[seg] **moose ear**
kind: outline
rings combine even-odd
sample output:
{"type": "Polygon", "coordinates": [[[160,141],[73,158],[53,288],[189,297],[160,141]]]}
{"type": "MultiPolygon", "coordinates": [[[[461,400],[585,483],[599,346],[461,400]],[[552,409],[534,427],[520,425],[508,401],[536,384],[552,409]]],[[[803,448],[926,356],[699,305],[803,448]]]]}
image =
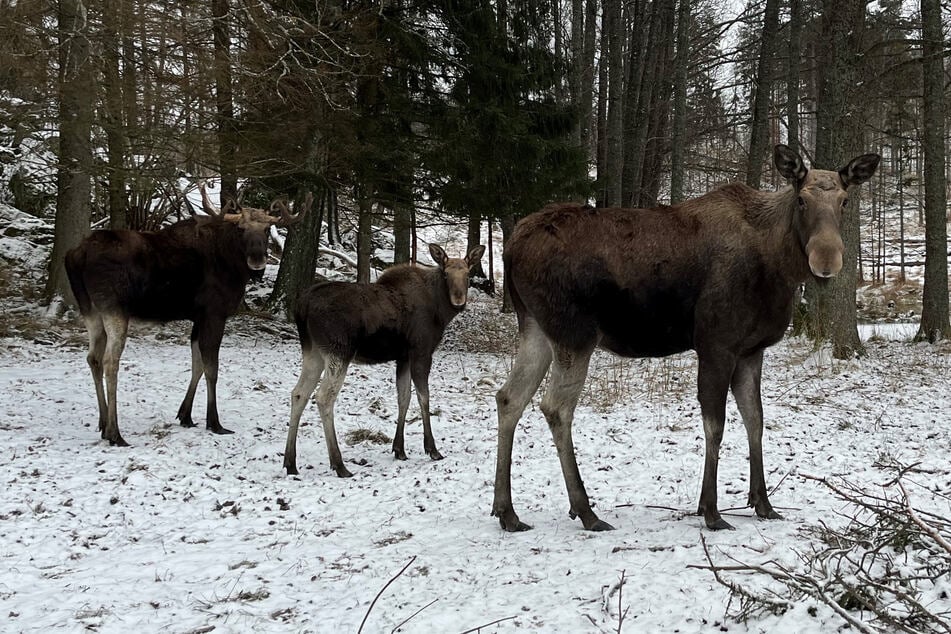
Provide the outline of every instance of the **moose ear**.
{"type": "Polygon", "coordinates": [[[430,244],[429,246],[430,254],[433,260],[440,268],[444,268],[446,262],[448,258],[445,252],[442,248],[435,244],[430,244]]]}
{"type": "Polygon", "coordinates": [[[480,245],[470,250],[465,259],[467,266],[471,268],[480,261],[485,251],[485,245],[480,245]]]}
{"type": "Polygon", "coordinates": [[[838,170],[841,178],[846,187],[863,183],[870,179],[874,175],[881,158],[879,154],[869,153],[855,158],[846,165],[838,170]]]}
{"type": "Polygon", "coordinates": [[[804,179],[808,171],[803,162],[799,154],[792,149],[785,145],[780,144],[775,146],[774,151],[774,163],[777,169],[782,176],[788,179],[793,180],[798,184],[804,179]]]}

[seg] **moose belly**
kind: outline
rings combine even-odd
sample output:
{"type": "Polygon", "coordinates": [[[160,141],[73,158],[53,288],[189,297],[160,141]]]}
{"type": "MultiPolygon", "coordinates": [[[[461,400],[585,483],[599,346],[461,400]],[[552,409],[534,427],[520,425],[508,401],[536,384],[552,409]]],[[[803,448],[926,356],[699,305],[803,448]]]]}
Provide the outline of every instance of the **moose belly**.
{"type": "Polygon", "coordinates": [[[359,363],[370,364],[387,362],[405,359],[408,353],[409,347],[406,337],[394,329],[384,328],[361,338],[358,343],[355,356],[355,360],[359,363]]]}
{"type": "Polygon", "coordinates": [[[693,348],[694,326],[694,307],[692,302],[675,292],[667,293],[654,293],[650,297],[621,294],[615,295],[610,302],[600,306],[597,312],[598,329],[600,334],[599,346],[619,355],[629,357],[660,357],[685,351],[693,348]]]}

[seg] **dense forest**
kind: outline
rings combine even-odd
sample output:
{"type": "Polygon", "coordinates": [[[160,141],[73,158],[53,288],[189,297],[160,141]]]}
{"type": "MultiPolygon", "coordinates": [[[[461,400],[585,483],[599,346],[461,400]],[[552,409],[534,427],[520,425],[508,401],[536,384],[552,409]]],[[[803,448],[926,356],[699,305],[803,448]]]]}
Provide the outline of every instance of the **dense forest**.
{"type": "Polygon", "coordinates": [[[833,343],[838,357],[862,352],[856,329],[855,290],[860,283],[884,281],[886,266],[894,267],[884,227],[907,223],[925,227],[919,263],[901,247],[898,266],[925,265],[920,340],[949,338],[947,253],[949,109],[949,8],[938,0],[921,0],[918,6],[893,2],[773,0],[726,5],[705,0],[474,0],[294,1],[24,0],[0,3],[0,200],[32,214],[55,218],[56,233],[45,294],[68,296],[62,255],[95,225],[148,230],[181,213],[181,183],[216,179],[221,202],[237,196],[262,206],[277,195],[301,200],[307,190],[315,194],[314,212],[290,231],[270,306],[282,311],[311,279],[320,235],[339,241],[342,218],[354,224],[359,279],[367,279],[375,230],[392,230],[396,263],[414,259],[419,214],[467,227],[470,248],[484,239],[486,223],[497,223],[506,239],[518,218],[553,200],[583,200],[606,206],[647,206],[675,203],[731,179],[769,188],[782,184],[769,159],[774,143],[788,143],[815,166],[833,169],[865,151],[884,157],[875,181],[850,201],[842,232],[847,246],[845,269],[830,285],[807,284],[797,329],[833,343]]]}

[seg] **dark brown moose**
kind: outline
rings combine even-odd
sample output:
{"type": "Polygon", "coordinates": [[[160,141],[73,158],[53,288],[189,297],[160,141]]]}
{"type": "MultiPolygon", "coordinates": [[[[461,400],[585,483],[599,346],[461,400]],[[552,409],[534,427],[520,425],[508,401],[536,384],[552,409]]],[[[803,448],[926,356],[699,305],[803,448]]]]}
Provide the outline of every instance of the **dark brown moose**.
{"type": "Polygon", "coordinates": [[[470,270],[484,254],[484,246],[474,247],[465,258],[449,258],[440,246],[430,244],[430,253],[438,267],[396,266],[384,272],[375,283],[365,284],[320,280],[303,292],[298,302],[295,316],[302,349],[302,368],[300,378],[292,392],[290,422],[284,458],[287,474],[297,474],[296,441],[301,414],[319,382],[316,399],[332,468],[339,477],[349,477],[353,474],[344,466],[334,428],[334,404],[341,389],[350,363],[373,364],[395,360],[398,408],[397,427],[392,446],[396,459],[407,460],[404,445],[404,424],[410,396],[410,380],[415,386],[423,423],[425,452],[435,461],[444,458],[436,448],[430,421],[428,380],[434,352],[442,339],[446,326],[466,305],[470,270]]]}
{"type": "Polygon", "coordinates": [[[70,284],[89,333],[88,363],[91,370],[98,402],[100,436],[114,445],[127,446],[119,431],[116,402],[119,361],[125,345],[130,318],[159,322],[185,319],[194,323],[191,333],[192,367],[191,381],[177,415],[183,427],[195,427],[191,417],[192,405],[199,380],[204,373],[207,390],[206,428],[217,434],[233,433],[220,424],[216,401],[219,350],[226,320],[239,307],[248,280],[265,269],[270,226],[286,226],[297,221],[311,204],[311,196],[294,216],[280,200],[273,203],[270,212],[281,212],[278,218],[261,209],[233,208],[231,201],[222,212],[213,208],[202,185],[203,206],[208,216],[183,220],[154,233],[123,230],[96,230],[66,255],[65,264],[70,284]]]}
{"type": "Polygon", "coordinates": [[[837,171],[808,170],[797,153],[782,144],[774,150],[775,166],[793,185],[776,192],[761,192],[741,184],[730,184],[677,206],[648,209],[597,209],[571,204],[551,205],[519,222],[504,252],[505,274],[518,317],[520,341],[512,372],[496,396],[499,422],[497,468],[492,513],[507,531],[529,530],[514,511],[511,494],[511,463],[514,433],[520,417],[551,366],[551,377],[540,406],[553,435],[568,492],[571,518],[580,517],[586,530],[613,529],[593,512],[577,466],[570,430],[593,350],[599,347],[625,357],[659,357],[694,349],[698,358],[698,393],[706,441],[704,470],[698,510],[710,529],[730,528],[717,507],[717,470],[728,390],[732,390],[747,431],[750,460],[749,504],[760,518],[780,518],[768,500],[762,460],[762,406],[760,390],[763,350],[781,339],[790,321],[794,291],[811,273],[818,278],[834,277],[842,268],[844,247],[840,234],[840,222],[850,186],[865,182],[873,175],[881,157],[872,153],[859,156],[837,171]]]}

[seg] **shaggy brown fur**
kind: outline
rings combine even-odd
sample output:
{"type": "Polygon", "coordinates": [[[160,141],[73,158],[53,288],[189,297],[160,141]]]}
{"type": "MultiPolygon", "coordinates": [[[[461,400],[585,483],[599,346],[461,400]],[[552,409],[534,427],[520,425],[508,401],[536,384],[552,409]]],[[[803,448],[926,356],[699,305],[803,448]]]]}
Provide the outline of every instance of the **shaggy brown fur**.
{"type": "Polygon", "coordinates": [[[262,274],[266,261],[270,225],[296,222],[312,203],[309,195],[301,212],[292,217],[282,205],[281,219],[272,217],[262,210],[244,209],[234,214],[214,211],[202,186],[203,203],[210,216],[180,221],[157,232],[97,230],[66,255],[65,264],[70,284],[89,333],[88,363],[93,377],[99,409],[99,428],[102,437],[114,445],[127,446],[118,429],[116,401],[119,362],[125,343],[130,318],[152,321],[191,320],[192,377],[177,416],[182,426],[193,427],[191,412],[198,381],[204,374],[207,387],[206,427],[217,434],[233,433],[220,424],[216,401],[218,356],[226,319],[239,308],[247,282],[253,275],[262,274]]]}
{"type": "Polygon", "coordinates": [[[298,302],[296,319],[303,355],[301,376],[292,394],[291,416],[284,461],[288,474],[296,474],[296,439],[300,418],[310,396],[320,381],[317,399],[332,467],[340,478],[352,475],[344,466],[336,439],[333,406],[351,362],[370,364],[395,361],[398,396],[398,420],[392,448],[397,459],[405,460],[404,429],[411,379],[416,388],[424,429],[424,450],[434,461],[443,458],[436,448],[430,425],[428,380],[433,355],[449,322],[465,307],[470,268],[481,258],[485,247],[476,247],[463,259],[449,259],[440,247],[431,244],[430,252],[438,267],[397,266],[387,270],[374,284],[361,284],[321,280],[305,291],[298,302]]]}
{"type": "Polygon", "coordinates": [[[520,221],[504,253],[506,278],[519,319],[520,349],[508,381],[498,393],[499,449],[493,512],[507,531],[529,528],[519,520],[512,507],[510,480],[512,442],[519,417],[551,365],[552,377],[541,406],[555,439],[569,494],[572,516],[580,515],[586,529],[611,528],[592,512],[575,460],[571,436],[572,416],[584,382],[591,353],[597,346],[626,357],[658,357],[693,349],[699,358],[698,392],[706,437],[706,461],[698,511],[711,529],[729,527],[717,511],[716,472],[728,391],[731,387],[748,430],[751,472],[749,503],[760,517],[779,517],[768,502],[762,464],[760,379],[763,349],[781,339],[791,316],[793,292],[810,272],[818,277],[831,277],[841,269],[843,246],[838,229],[847,188],[871,178],[880,157],[863,154],[838,171],[806,170],[800,157],[786,146],[777,146],[774,157],[778,170],[795,184],[776,193],[761,192],[740,184],[729,185],[678,206],[649,209],[596,209],[570,204],[552,205],[520,221]]]}

